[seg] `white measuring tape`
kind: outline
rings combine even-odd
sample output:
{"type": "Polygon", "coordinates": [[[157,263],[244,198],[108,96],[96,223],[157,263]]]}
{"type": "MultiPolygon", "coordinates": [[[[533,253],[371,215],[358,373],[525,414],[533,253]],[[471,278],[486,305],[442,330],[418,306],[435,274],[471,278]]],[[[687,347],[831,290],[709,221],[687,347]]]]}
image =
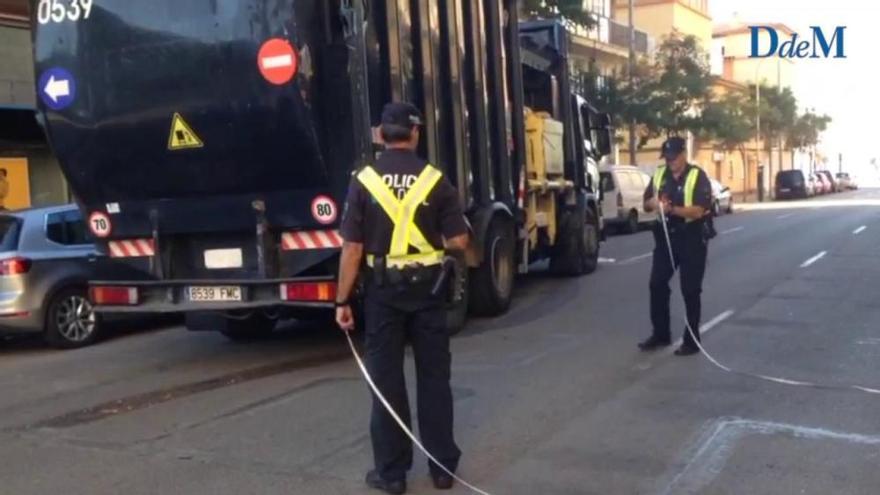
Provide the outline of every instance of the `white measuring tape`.
{"type": "Polygon", "coordinates": [[[446,473],[463,485],[475,493],[482,495],[491,495],[491,494],[467,482],[448,469],[431,454],[416,437],[407,425],[399,416],[375,384],[356,349],[349,332],[344,332],[346,336],[349,346],[356,362],[364,378],[373,392],[378,398],[388,412],[403,431],[422,452],[432,461],[446,473]]]}
{"type": "MultiPolygon", "coordinates": [[[[723,364],[707,352],[691,327],[686,316],[684,317],[686,328],[690,335],[692,340],[696,343],[702,355],[706,357],[708,361],[718,368],[726,372],[739,375],[758,379],[774,383],[792,386],[817,388],[822,389],[856,391],[872,394],[880,395],[880,389],[873,388],[856,385],[842,385],[822,384],[813,382],[794,380],[738,370],[732,368],[723,364]]],[[[679,270],[676,265],[670,237],[666,221],[666,216],[663,208],[658,208],[670,259],[675,273],[679,270]]]]}

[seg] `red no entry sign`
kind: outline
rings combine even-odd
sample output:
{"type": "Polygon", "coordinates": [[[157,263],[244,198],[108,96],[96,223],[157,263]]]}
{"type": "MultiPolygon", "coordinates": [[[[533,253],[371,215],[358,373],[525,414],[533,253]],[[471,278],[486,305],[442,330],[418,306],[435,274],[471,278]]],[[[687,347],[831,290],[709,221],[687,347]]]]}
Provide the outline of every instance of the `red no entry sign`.
{"type": "Polygon", "coordinates": [[[296,74],[298,67],[298,56],[295,49],[292,46],[289,41],[281,38],[274,38],[265,42],[260,49],[258,56],[258,66],[263,77],[269,82],[276,85],[282,85],[288,83],[296,74]]]}

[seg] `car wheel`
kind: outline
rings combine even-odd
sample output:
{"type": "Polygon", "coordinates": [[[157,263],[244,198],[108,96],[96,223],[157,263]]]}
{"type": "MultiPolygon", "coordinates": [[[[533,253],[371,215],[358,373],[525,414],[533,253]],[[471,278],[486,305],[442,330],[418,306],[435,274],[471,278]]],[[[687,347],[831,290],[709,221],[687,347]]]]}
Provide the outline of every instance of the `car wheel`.
{"type": "Polygon", "coordinates": [[[732,197],[728,200],[727,213],[729,214],[733,214],[734,210],[734,201],[732,197]]]}
{"type": "Polygon", "coordinates": [[[721,215],[721,211],[720,204],[718,200],[714,200],[712,206],[712,212],[713,216],[717,217],[721,215]]]}
{"type": "Polygon", "coordinates": [[[102,327],[101,320],[88,299],[85,290],[73,288],[59,291],[52,299],[48,307],[45,334],[47,342],[54,347],[68,349],[84,347],[92,344],[99,338],[102,327]]]}

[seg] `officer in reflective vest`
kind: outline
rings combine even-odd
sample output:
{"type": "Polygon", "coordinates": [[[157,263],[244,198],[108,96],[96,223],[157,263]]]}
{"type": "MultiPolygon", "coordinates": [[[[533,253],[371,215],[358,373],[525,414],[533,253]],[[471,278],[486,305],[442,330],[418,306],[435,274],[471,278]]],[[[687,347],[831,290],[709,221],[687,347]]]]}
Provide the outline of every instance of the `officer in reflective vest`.
{"type": "MultiPolygon", "coordinates": [[[[419,431],[424,445],[448,470],[455,471],[461,454],[453,438],[453,403],[450,385],[451,359],[445,309],[445,297],[437,293],[435,285],[442,272],[443,257],[453,251],[464,252],[468,242],[468,226],[456,191],[440,170],[416,155],[422,122],[421,113],[411,104],[392,103],[383,108],[381,133],[386,149],[374,164],[357,171],[350,186],[341,228],[344,243],[341,259],[337,306],[337,323],[346,332],[355,328],[350,300],[360,268],[364,265],[365,357],[366,365],[378,388],[401,417],[409,423],[410,413],[403,369],[405,343],[410,342],[413,349],[417,375],[419,431]]],[[[366,481],[370,487],[390,493],[405,493],[406,475],[412,464],[412,444],[375,396],[372,409],[371,430],[375,468],[368,473],[366,481]]],[[[451,489],[454,480],[433,464],[428,464],[434,484],[438,489],[451,489]]]]}
{"type": "MultiPolygon", "coordinates": [[[[680,270],[681,289],[684,297],[688,323],[698,339],[701,314],[701,293],[706,264],[708,239],[712,236],[707,235],[707,216],[711,206],[711,183],[703,170],[687,162],[685,139],[671,136],[662,146],[661,157],[665,159],[666,165],[658,167],[651,182],[644,193],[644,207],[647,212],[662,209],[666,216],[675,265],[671,261],[660,218],[654,228],[655,245],[650,282],[650,309],[653,332],[649,338],[638,345],[644,351],[653,351],[671,344],[670,318],[670,280],[676,268],[680,270]]],[[[699,349],[690,333],[685,327],[682,346],[675,351],[675,355],[684,356],[698,353],[699,349]]]]}

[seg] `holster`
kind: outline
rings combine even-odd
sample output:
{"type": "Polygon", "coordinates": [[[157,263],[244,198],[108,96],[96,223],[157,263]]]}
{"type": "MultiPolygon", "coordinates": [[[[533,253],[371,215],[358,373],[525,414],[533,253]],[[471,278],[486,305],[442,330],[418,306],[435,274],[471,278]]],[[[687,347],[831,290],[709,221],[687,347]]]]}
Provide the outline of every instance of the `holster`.
{"type": "Polygon", "coordinates": [[[704,218],[702,229],[702,236],[705,241],[713,239],[718,235],[714,225],[714,217],[710,214],[704,218]]]}

